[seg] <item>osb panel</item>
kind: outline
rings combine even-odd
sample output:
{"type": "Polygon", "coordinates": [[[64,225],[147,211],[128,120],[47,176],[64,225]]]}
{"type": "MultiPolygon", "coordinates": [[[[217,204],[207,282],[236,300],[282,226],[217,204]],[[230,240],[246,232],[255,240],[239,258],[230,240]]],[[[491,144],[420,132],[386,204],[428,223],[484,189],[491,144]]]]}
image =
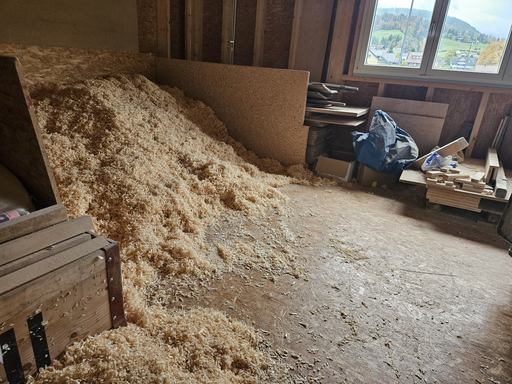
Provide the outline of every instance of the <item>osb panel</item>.
{"type": "Polygon", "coordinates": [[[295,0],[268,0],[266,32],[264,42],[263,66],[273,68],[288,68],[289,53],[291,41],[291,37],[293,22],[295,0]]]}
{"type": "Polygon", "coordinates": [[[286,166],[304,163],[308,132],[308,128],[303,126],[308,78],[309,74],[303,71],[281,70],[265,68],[228,65],[222,64],[156,58],[157,74],[157,83],[166,85],[175,86],[183,90],[187,96],[202,101],[213,109],[221,121],[225,123],[229,133],[234,139],[241,142],[246,148],[255,152],[258,156],[276,159],[286,166]]]}
{"type": "Polygon", "coordinates": [[[343,81],[342,84],[348,86],[358,87],[360,89],[353,93],[343,93],[339,96],[339,100],[345,102],[349,106],[357,106],[370,107],[372,102],[372,98],[377,95],[379,84],[377,83],[370,83],[354,81],[343,81]]]}
{"type": "Polygon", "coordinates": [[[484,114],[483,119],[472,154],[472,157],[479,158],[484,158],[487,153],[487,149],[490,147],[499,127],[501,120],[506,116],[512,114],[512,95],[506,94],[490,94],[489,100],[484,114]]]}
{"type": "Polygon", "coordinates": [[[252,66],[255,34],[257,0],[238,0],[237,5],[237,10],[235,30],[234,64],[252,66]]]}
{"type": "Polygon", "coordinates": [[[171,40],[171,57],[178,59],[185,59],[185,1],[183,0],[170,0],[170,18],[171,40]]]}
{"type": "Polygon", "coordinates": [[[392,98],[411,100],[421,101],[425,100],[426,95],[428,88],[426,87],[420,87],[403,85],[393,84],[386,84],[383,96],[385,97],[392,98]]]}
{"type": "Polygon", "coordinates": [[[208,62],[221,63],[222,29],[222,19],[223,3],[217,0],[203,0],[203,36],[202,40],[203,44],[202,49],[202,60],[208,62]]]}
{"type": "Polygon", "coordinates": [[[138,35],[139,45],[139,52],[144,53],[150,53],[157,54],[157,7],[156,0],[137,0],[138,35]]]}
{"type": "Polygon", "coordinates": [[[118,74],[141,74],[154,81],[155,77],[154,58],[153,54],[145,54],[125,52],[117,52],[102,50],[87,50],[75,48],[46,47],[9,44],[0,44],[0,55],[13,56],[18,58],[22,65],[26,80],[29,85],[41,82],[58,82],[63,83],[118,74]]]}
{"type": "Polygon", "coordinates": [[[439,143],[440,146],[445,145],[457,139],[465,134],[463,128],[465,124],[473,124],[475,120],[482,95],[482,92],[471,92],[462,90],[442,89],[435,89],[433,96],[432,101],[438,103],[444,103],[449,104],[448,110],[439,143]]]}

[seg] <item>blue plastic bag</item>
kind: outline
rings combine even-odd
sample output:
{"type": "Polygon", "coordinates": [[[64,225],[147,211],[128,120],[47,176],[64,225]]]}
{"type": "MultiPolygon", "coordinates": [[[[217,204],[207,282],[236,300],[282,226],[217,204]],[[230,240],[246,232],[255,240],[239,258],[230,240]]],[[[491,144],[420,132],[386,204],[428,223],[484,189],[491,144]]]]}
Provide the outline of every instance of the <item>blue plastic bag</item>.
{"type": "Polygon", "coordinates": [[[407,168],[418,158],[419,152],[418,148],[412,137],[406,132],[397,126],[391,117],[381,110],[377,110],[373,118],[369,129],[369,133],[364,133],[355,131],[351,133],[355,153],[358,161],[368,167],[378,172],[393,173],[398,173],[407,168]]]}

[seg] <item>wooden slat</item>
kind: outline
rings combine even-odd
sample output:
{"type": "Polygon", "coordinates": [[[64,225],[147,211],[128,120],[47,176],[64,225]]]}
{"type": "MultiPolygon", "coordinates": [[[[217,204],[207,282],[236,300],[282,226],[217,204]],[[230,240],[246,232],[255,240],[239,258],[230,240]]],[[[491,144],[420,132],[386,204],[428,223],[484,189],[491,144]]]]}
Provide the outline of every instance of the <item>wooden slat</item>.
{"type": "Polygon", "coordinates": [[[428,102],[432,102],[433,96],[436,89],[436,88],[431,86],[429,87],[428,87],[426,96],[425,97],[425,101],[428,102]]]}
{"type": "Polygon", "coordinates": [[[203,28],[203,0],[194,0],[193,26],[192,43],[192,52],[191,59],[195,61],[202,61],[202,50],[203,28]]]}
{"type": "MultiPolygon", "coordinates": [[[[45,329],[51,359],[56,358],[72,343],[111,328],[110,310],[106,277],[105,260],[98,257],[104,255],[102,249],[94,252],[27,284],[0,296],[0,302],[2,306],[0,313],[0,322],[15,329],[21,359],[26,375],[35,373],[36,367],[26,320],[39,311],[43,314],[43,320],[48,322],[45,329]]],[[[0,368],[0,379],[5,380],[4,370],[0,368]]]]}
{"type": "Polygon", "coordinates": [[[379,83],[378,89],[377,91],[377,95],[378,97],[382,97],[384,94],[386,88],[386,84],[384,83],[379,83]]]}
{"type": "Polygon", "coordinates": [[[56,225],[4,243],[0,244],[0,265],[3,265],[30,254],[85,232],[89,230],[93,229],[93,224],[90,216],[83,216],[78,218],[62,223],[56,225]]]}
{"type": "MultiPolygon", "coordinates": [[[[467,142],[464,138],[460,138],[442,147],[435,151],[442,156],[446,157],[455,153],[462,150],[468,146],[467,142]]],[[[424,162],[428,157],[431,153],[428,154],[421,157],[412,164],[411,168],[419,169],[424,162]]]]}
{"type": "Polygon", "coordinates": [[[253,59],[253,66],[263,66],[263,62],[264,44],[266,24],[267,8],[267,0],[257,0],[256,17],[255,36],[254,40],[253,59]]]}
{"type": "Polygon", "coordinates": [[[7,264],[0,266],[0,277],[4,276],[32,264],[73,247],[86,242],[91,239],[91,234],[85,233],[76,236],[47,248],[11,262],[7,264]]]}
{"type": "MultiPolygon", "coordinates": [[[[358,15],[356,24],[354,41],[353,42],[351,55],[349,67],[348,76],[353,77],[358,45],[361,34],[361,29],[362,27],[364,10],[366,6],[367,2],[366,0],[360,0],[359,5],[358,11],[357,15],[358,15]]],[[[342,79],[346,76],[342,76],[342,79]]],[[[377,81],[378,84],[381,81],[377,81]]]]}
{"type": "Polygon", "coordinates": [[[86,242],[34,263],[28,266],[4,276],[0,280],[0,294],[3,294],[25,284],[72,262],[105,246],[109,245],[109,243],[104,237],[99,237],[86,242]]]}
{"type": "Polygon", "coordinates": [[[235,0],[223,0],[222,32],[221,55],[221,62],[225,64],[233,64],[234,52],[234,43],[231,42],[235,40],[235,23],[236,17],[235,0]]]}
{"type": "Polygon", "coordinates": [[[0,224],[0,244],[5,242],[57,224],[66,221],[68,218],[66,208],[60,204],[56,204],[47,208],[41,209],[32,213],[0,224]]]}
{"type": "Polygon", "coordinates": [[[490,92],[484,92],[482,97],[473,128],[470,136],[468,149],[466,151],[465,156],[471,157],[476,141],[487,105],[490,96],[490,92]]]}
{"type": "Polygon", "coordinates": [[[352,18],[356,2],[353,0],[338,0],[335,22],[332,37],[331,47],[327,72],[327,81],[336,83],[341,82],[342,76],[346,69],[348,72],[348,67],[350,55],[349,47],[351,43],[350,34],[352,23],[352,18]]]}
{"type": "Polygon", "coordinates": [[[288,67],[290,69],[306,70],[310,72],[310,79],[313,81],[321,81],[324,61],[328,40],[333,8],[334,0],[323,0],[319,2],[316,0],[298,0],[295,4],[295,17],[292,29],[292,36],[288,67]]]}
{"type": "Polygon", "coordinates": [[[400,177],[399,181],[405,183],[417,185],[425,185],[426,183],[426,178],[425,174],[416,170],[415,170],[408,169],[403,171],[400,177]]]}
{"type": "Polygon", "coordinates": [[[170,58],[170,0],[157,0],[157,57],[163,57],[170,58]]]}
{"type": "Polygon", "coordinates": [[[495,196],[501,198],[505,198],[507,195],[507,178],[502,164],[501,161],[499,163],[500,165],[497,171],[497,174],[495,184],[495,196]]]}
{"type": "Polygon", "coordinates": [[[308,124],[313,124],[317,122],[333,124],[346,126],[355,127],[359,126],[365,123],[367,121],[364,119],[360,119],[342,116],[326,115],[314,115],[305,117],[308,124]]]}
{"type": "Polygon", "coordinates": [[[306,108],[306,112],[312,112],[328,114],[341,116],[358,117],[362,116],[368,113],[369,108],[356,107],[336,106],[322,108],[318,108],[310,107],[306,108]]]}

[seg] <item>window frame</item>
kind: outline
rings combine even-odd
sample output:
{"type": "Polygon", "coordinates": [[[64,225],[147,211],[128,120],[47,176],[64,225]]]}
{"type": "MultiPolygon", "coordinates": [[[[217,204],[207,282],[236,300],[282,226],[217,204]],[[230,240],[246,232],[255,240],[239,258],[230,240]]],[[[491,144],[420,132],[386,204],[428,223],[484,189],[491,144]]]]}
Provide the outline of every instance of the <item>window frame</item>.
{"type": "Polygon", "coordinates": [[[495,74],[450,70],[432,69],[445,20],[447,16],[450,0],[435,0],[431,21],[420,67],[411,68],[400,66],[386,66],[366,65],[365,63],[374,17],[376,13],[378,0],[367,0],[364,8],[358,45],[355,59],[353,76],[369,76],[376,77],[451,83],[457,83],[475,85],[489,85],[508,88],[512,86],[512,27],[503,54],[499,73],[495,74]]]}

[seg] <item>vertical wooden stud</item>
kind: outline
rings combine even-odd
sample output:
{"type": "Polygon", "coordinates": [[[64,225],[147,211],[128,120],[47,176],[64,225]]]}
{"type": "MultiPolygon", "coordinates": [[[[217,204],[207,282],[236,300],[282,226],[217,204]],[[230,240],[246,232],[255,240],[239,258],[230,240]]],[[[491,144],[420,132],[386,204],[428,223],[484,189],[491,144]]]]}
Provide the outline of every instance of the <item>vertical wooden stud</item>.
{"type": "Polygon", "coordinates": [[[193,34],[192,56],[192,60],[198,61],[202,61],[202,47],[203,25],[203,0],[194,0],[194,12],[193,17],[194,21],[193,34]]]}
{"type": "Polygon", "coordinates": [[[363,20],[363,16],[366,5],[366,0],[359,0],[359,4],[357,21],[354,39],[351,55],[349,68],[348,73],[349,75],[353,75],[354,71],[355,64],[360,35],[361,35],[361,31],[363,20]]]}
{"type": "Polygon", "coordinates": [[[185,0],[185,60],[192,60],[193,30],[193,16],[194,0],[185,0]]]}
{"type": "Polygon", "coordinates": [[[254,43],[253,60],[253,66],[263,66],[263,61],[264,43],[266,24],[267,0],[257,0],[256,20],[255,35],[254,43]]]}
{"type": "Polygon", "coordinates": [[[428,102],[432,102],[433,98],[434,92],[436,88],[432,86],[429,86],[427,90],[427,93],[425,97],[425,101],[428,102]]]}
{"type": "Polygon", "coordinates": [[[236,0],[223,0],[223,9],[222,32],[221,59],[222,63],[229,64],[233,64],[234,50],[235,32],[236,10],[236,0]]]}
{"type": "Polygon", "coordinates": [[[330,83],[341,83],[340,82],[345,71],[345,67],[347,62],[347,58],[350,57],[349,46],[350,32],[352,24],[352,19],[356,1],[354,0],[338,0],[337,8],[332,38],[331,48],[328,65],[327,74],[327,82],[330,83]]]}
{"type": "Polygon", "coordinates": [[[476,141],[487,105],[489,99],[490,93],[489,91],[483,93],[482,97],[473,128],[471,134],[469,141],[469,145],[466,151],[465,156],[469,158],[471,157],[476,141]]]}
{"type": "Polygon", "coordinates": [[[304,4],[304,0],[295,0],[294,16],[292,30],[290,49],[289,56],[288,69],[294,69],[296,60],[299,36],[302,17],[303,8],[304,4]]]}
{"type": "Polygon", "coordinates": [[[170,0],[157,0],[157,30],[158,28],[157,37],[157,56],[159,57],[170,58],[170,0]]]}
{"type": "Polygon", "coordinates": [[[385,83],[379,83],[377,94],[378,97],[382,97],[384,95],[386,87],[387,84],[385,83]]]}

